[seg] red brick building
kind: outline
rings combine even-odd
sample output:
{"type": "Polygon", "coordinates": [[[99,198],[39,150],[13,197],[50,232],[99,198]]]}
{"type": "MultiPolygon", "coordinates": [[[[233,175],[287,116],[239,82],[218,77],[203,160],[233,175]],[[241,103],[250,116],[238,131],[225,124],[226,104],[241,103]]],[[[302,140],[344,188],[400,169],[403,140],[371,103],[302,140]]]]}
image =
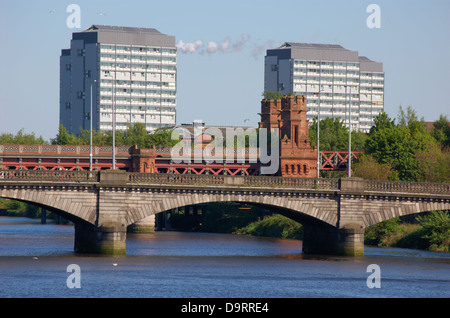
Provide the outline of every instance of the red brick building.
{"type": "Polygon", "coordinates": [[[263,99],[261,103],[261,121],[258,128],[279,128],[280,136],[280,175],[290,177],[316,177],[317,170],[316,166],[317,156],[317,150],[312,148],[309,141],[309,132],[308,121],[306,118],[306,98],[303,96],[286,95],[279,99],[263,99]]]}

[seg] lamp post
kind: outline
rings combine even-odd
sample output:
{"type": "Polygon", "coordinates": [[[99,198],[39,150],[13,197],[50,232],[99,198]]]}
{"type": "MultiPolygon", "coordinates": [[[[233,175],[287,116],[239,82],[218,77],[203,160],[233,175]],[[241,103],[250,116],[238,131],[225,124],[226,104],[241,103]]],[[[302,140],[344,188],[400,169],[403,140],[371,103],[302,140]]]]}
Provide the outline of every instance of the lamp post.
{"type": "Polygon", "coordinates": [[[320,95],[321,89],[323,85],[321,85],[319,86],[318,99],[318,105],[317,124],[317,169],[316,167],[317,173],[317,178],[319,178],[320,168],[320,143],[319,132],[320,114],[320,95]]]}
{"type": "Polygon", "coordinates": [[[112,88],[112,169],[115,170],[116,168],[116,159],[115,140],[115,127],[116,123],[115,104],[115,76],[113,81],[112,88]]]}
{"type": "MultiPolygon", "coordinates": [[[[93,110],[93,99],[92,95],[93,91],[92,84],[91,82],[90,93],[90,166],[89,170],[92,171],[93,161],[93,151],[92,147],[93,141],[93,135],[92,131],[93,127],[93,114],[92,116],[93,110]]],[[[94,80],[94,83],[96,83],[96,80],[94,80]]]]}
{"type": "MultiPolygon", "coordinates": [[[[350,98],[349,107],[349,128],[348,145],[348,177],[351,177],[351,100],[350,98]]],[[[346,96],[347,94],[347,88],[346,90],[346,96]]]]}
{"type": "Polygon", "coordinates": [[[115,109],[115,75],[113,78],[112,74],[110,77],[112,78],[112,169],[114,170],[116,169],[116,165],[115,136],[115,126],[116,122],[115,109]]]}

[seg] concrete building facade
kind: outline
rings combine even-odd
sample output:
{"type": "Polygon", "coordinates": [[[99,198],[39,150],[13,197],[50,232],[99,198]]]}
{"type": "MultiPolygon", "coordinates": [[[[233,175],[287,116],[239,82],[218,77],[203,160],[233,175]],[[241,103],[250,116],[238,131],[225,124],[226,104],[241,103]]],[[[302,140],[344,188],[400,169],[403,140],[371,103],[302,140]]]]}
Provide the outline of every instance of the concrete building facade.
{"type": "Polygon", "coordinates": [[[139,123],[145,124],[147,131],[151,132],[160,127],[174,126],[176,122],[176,106],[177,50],[175,44],[175,37],[163,34],[156,29],[93,25],[84,31],[73,33],[70,48],[62,50],[60,58],[60,122],[71,134],[78,134],[80,129],[90,129],[90,121],[92,116],[92,128],[98,131],[112,131],[115,113],[115,130],[125,130],[128,124],[139,123]]]}
{"type": "Polygon", "coordinates": [[[307,100],[307,107],[308,111],[307,118],[310,122],[320,114],[321,119],[328,117],[340,118],[348,128],[348,115],[350,106],[352,129],[368,132],[373,124],[373,120],[384,108],[384,82],[385,76],[382,63],[376,62],[357,54],[358,52],[348,50],[339,45],[298,43],[287,42],[278,48],[268,50],[265,59],[265,73],[264,92],[279,92],[283,94],[293,93],[297,95],[304,95],[307,100]]]}

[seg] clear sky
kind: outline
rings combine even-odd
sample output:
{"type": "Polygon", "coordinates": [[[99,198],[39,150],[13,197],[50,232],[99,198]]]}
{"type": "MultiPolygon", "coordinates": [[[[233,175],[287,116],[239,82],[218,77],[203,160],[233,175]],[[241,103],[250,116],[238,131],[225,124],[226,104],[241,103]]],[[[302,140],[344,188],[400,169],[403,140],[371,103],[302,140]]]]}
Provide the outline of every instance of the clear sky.
{"type": "Polygon", "coordinates": [[[122,1],[90,0],[50,1],[0,0],[0,132],[16,133],[23,128],[27,134],[32,132],[47,139],[56,137],[59,120],[59,58],[62,48],[69,48],[72,32],[82,31],[94,24],[155,28],[163,33],[175,36],[179,45],[177,89],[177,124],[201,120],[210,125],[246,125],[257,126],[264,83],[264,57],[266,48],[275,48],[285,42],[297,42],[337,44],[383,64],[385,75],[385,112],[395,119],[399,106],[411,106],[427,121],[437,120],[440,114],[450,115],[450,0],[419,0],[415,1],[387,0],[329,0],[315,1],[285,0],[232,0],[222,1],[208,0],[122,1]],[[66,21],[72,12],[65,12],[70,4],[77,4],[80,8],[81,28],[68,28],[66,21]],[[377,4],[380,9],[380,28],[368,28],[366,20],[374,12],[366,12],[369,4],[377,4]],[[194,43],[203,44],[196,48],[194,43]]]}

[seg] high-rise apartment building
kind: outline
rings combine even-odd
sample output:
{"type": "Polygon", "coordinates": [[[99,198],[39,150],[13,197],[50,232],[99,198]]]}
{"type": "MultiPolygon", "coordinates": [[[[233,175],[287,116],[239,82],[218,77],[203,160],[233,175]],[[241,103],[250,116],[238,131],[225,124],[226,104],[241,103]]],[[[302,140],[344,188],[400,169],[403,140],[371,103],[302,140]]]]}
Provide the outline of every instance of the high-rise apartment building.
{"type": "Polygon", "coordinates": [[[177,53],[174,36],[165,35],[155,29],[93,25],[84,31],[73,33],[70,48],[62,50],[60,61],[60,121],[70,133],[77,134],[83,129],[90,129],[90,120],[92,116],[92,128],[98,131],[111,131],[113,127],[113,114],[115,118],[115,130],[125,130],[128,124],[143,123],[149,132],[161,127],[175,126],[176,120],[176,95],[177,53]]]}
{"type": "Polygon", "coordinates": [[[280,92],[284,94],[292,93],[307,96],[307,118],[310,122],[320,114],[320,120],[327,117],[340,118],[348,128],[348,121],[349,107],[351,111],[351,125],[352,129],[368,132],[374,124],[373,120],[384,108],[384,75],[382,63],[376,62],[358,55],[358,52],[348,50],[339,45],[296,43],[287,42],[278,48],[268,50],[265,59],[265,75],[264,92],[280,92]]]}

